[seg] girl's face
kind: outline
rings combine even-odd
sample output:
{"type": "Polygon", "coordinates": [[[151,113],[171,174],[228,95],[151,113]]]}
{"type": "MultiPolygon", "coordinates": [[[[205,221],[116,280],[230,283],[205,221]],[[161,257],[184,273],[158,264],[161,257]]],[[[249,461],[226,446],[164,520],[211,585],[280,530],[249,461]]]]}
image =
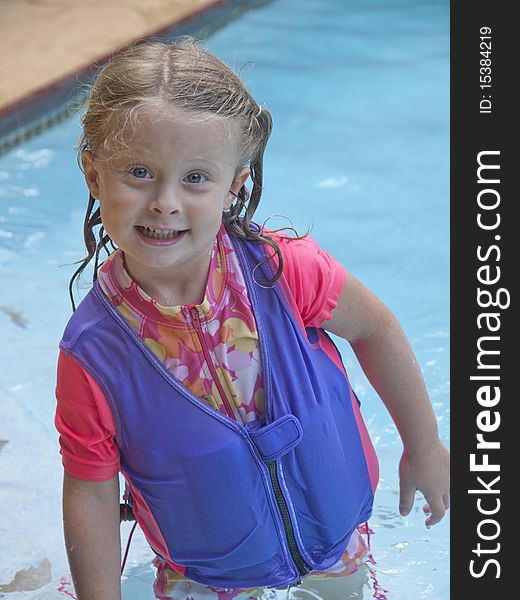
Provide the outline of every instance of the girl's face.
{"type": "Polygon", "coordinates": [[[148,292],[162,288],[171,298],[189,296],[190,291],[204,289],[213,245],[221,223],[223,209],[229,208],[234,198],[248,177],[249,169],[243,168],[237,176],[239,132],[237,124],[213,116],[203,119],[195,118],[192,114],[161,105],[141,111],[125,153],[115,156],[102,149],[93,158],[87,151],[83,155],[83,164],[87,183],[93,196],[99,200],[103,225],[113,242],[124,251],[126,266],[131,276],[148,292]]]}

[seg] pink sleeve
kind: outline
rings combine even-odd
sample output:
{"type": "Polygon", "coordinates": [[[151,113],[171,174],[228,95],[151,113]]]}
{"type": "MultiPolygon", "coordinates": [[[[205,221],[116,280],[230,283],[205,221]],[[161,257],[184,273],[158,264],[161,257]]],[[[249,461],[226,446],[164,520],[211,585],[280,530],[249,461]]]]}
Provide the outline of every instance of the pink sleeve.
{"type": "MultiPolygon", "coordinates": [[[[271,233],[280,248],[283,259],[283,276],[305,327],[321,327],[324,321],[329,320],[344,286],[346,273],[342,265],[324,249],[320,248],[315,240],[309,236],[301,240],[293,239],[285,235],[271,233]]],[[[274,269],[278,268],[278,262],[276,255],[273,260],[274,269]]]]}
{"type": "Polygon", "coordinates": [[[120,464],[119,451],[115,442],[115,427],[111,411],[103,393],[95,381],[74,359],[63,352],[59,352],[56,393],[57,403],[55,425],[60,434],[59,442],[63,465],[66,471],[72,475],[81,479],[93,481],[104,481],[112,478],[118,473],[120,464]]]}

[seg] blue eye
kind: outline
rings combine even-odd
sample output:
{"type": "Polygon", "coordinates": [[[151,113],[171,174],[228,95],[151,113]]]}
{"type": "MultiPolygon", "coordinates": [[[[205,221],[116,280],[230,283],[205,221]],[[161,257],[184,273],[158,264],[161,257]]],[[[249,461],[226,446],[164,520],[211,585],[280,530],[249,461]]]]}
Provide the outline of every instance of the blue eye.
{"type": "Polygon", "coordinates": [[[190,183],[194,184],[198,184],[203,183],[206,178],[203,174],[196,172],[189,174],[186,178],[186,180],[190,183]]]}
{"type": "Polygon", "coordinates": [[[142,167],[134,167],[136,168],[132,168],[131,173],[134,177],[138,178],[143,179],[148,175],[148,171],[146,168],[142,167]]]}

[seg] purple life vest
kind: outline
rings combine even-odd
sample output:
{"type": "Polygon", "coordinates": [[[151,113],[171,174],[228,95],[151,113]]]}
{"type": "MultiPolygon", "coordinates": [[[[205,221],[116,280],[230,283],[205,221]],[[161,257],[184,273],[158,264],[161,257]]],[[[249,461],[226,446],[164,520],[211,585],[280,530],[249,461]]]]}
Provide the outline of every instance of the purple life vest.
{"type": "MultiPolygon", "coordinates": [[[[217,587],[282,587],[296,582],[313,569],[328,569],[340,559],[355,528],[372,515],[373,491],[368,463],[376,460],[370,440],[360,432],[357,401],[346,376],[338,349],[336,361],[316,343],[318,335],[316,328],[301,329],[279,284],[265,288],[256,283],[273,275],[269,262],[252,271],[265,256],[265,244],[243,240],[230,234],[240,261],[258,327],[265,395],[265,423],[242,425],[204,403],[171,375],[108,300],[97,282],[69,320],[60,345],[63,351],[74,357],[95,379],[106,396],[114,418],[122,471],[139,501],[131,502],[138,521],[153,517],[170,556],[162,556],[189,579],[217,587]]],[[[158,554],[158,544],[148,540],[158,554]]]]}

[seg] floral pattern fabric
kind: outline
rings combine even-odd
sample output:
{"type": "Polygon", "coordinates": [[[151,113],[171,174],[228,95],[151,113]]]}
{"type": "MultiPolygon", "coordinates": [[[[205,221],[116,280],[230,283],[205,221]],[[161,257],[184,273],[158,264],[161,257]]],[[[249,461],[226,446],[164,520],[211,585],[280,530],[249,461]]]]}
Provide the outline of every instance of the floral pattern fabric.
{"type": "Polygon", "coordinates": [[[168,307],[162,306],[144,292],[130,277],[126,270],[122,250],[115,251],[104,264],[98,278],[103,291],[129,324],[163,363],[167,370],[195,395],[226,415],[226,404],[231,407],[234,419],[244,424],[264,417],[264,392],[262,384],[258,334],[244,279],[227,232],[222,225],[213,250],[205,297],[201,304],[183,305],[168,307]],[[198,332],[194,325],[194,310],[201,325],[198,332]]]}

